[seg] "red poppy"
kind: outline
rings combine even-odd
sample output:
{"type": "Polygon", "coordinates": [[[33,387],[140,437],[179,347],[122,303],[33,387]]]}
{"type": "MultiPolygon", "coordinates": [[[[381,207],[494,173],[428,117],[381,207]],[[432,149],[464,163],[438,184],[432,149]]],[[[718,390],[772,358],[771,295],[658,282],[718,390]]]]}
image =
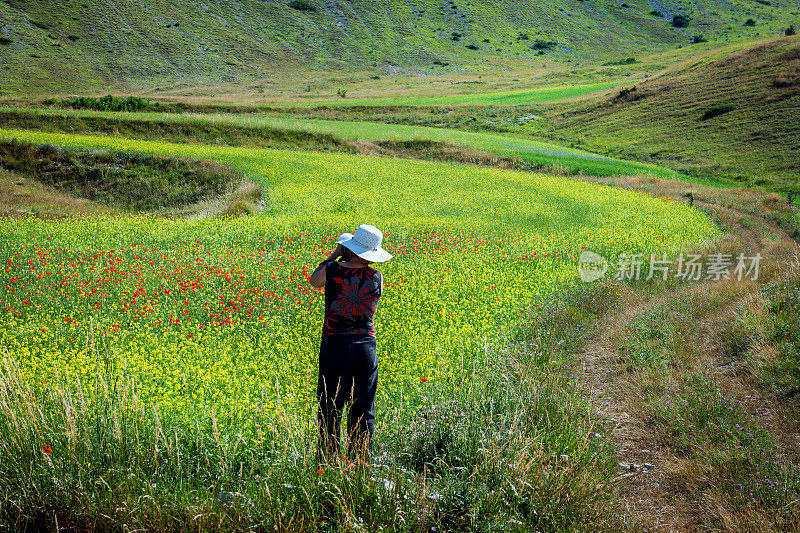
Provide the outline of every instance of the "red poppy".
{"type": "Polygon", "coordinates": [[[45,445],[43,448],[43,453],[47,455],[51,454],[52,453],[52,449],[50,445],[45,445]]]}
{"type": "Polygon", "coordinates": [[[424,383],[428,382],[428,379],[424,378],[420,378],[420,381],[424,383]]]}
{"type": "Polygon", "coordinates": [[[324,474],[324,470],[323,468],[319,468],[317,471],[317,472],[319,475],[323,475],[324,474]]]}

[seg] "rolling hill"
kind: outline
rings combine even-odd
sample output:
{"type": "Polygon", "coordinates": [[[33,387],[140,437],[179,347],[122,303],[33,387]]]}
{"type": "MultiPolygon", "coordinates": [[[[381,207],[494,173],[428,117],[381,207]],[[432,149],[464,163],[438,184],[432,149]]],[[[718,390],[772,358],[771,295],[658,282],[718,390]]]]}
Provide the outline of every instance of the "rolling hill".
{"type": "Polygon", "coordinates": [[[728,178],[748,183],[786,183],[796,187],[800,164],[800,35],[768,39],[747,45],[733,45],[710,51],[680,63],[638,84],[626,86],[603,97],[552,112],[550,123],[554,130],[553,138],[568,142],[587,150],[600,151],[611,155],[662,164],[698,175],[728,178]]]}
{"type": "Polygon", "coordinates": [[[161,83],[197,85],[265,78],[267,86],[291,72],[355,70],[389,73],[408,68],[420,73],[462,69],[477,65],[510,66],[529,60],[593,61],[689,43],[696,34],[720,41],[771,35],[800,20],[800,4],[795,0],[576,0],[513,1],[419,0],[375,2],[367,0],[205,0],[194,2],[183,0],[68,0],[63,1],[3,0],[0,4],[0,90],[5,94],[58,93],[105,88],[120,90],[148,87],[161,83]],[[684,15],[686,25],[674,24],[676,15],[684,15]]]}

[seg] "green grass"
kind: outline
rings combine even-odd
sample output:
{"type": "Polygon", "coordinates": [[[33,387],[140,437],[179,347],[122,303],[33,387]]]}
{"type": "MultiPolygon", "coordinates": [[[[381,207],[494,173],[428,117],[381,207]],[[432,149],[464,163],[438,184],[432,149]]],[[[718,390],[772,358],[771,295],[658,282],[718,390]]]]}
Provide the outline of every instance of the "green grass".
{"type": "Polygon", "coordinates": [[[712,51],[675,65],[659,76],[636,85],[637,90],[626,95],[607,96],[591,102],[562,107],[544,114],[553,129],[547,136],[557,142],[576,143],[584,149],[602,151],[615,156],[663,164],[691,174],[739,181],[746,184],[776,187],[797,185],[798,159],[793,155],[800,151],[800,127],[796,118],[800,105],[798,58],[800,54],[800,36],[767,39],[746,45],[739,44],[712,51]]]}
{"type": "MultiPolygon", "coordinates": [[[[706,0],[688,6],[662,6],[665,17],[651,16],[652,7],[644,0],[632,0],[627,6],[595,0],[567,3],[556,0],[541,2],[506,0],[442,3],[435,0],[420,0],[412,4],[395,0],[377,4],[361,1],[334,7],[318,0],[310,2],[315,11],[294,10],[282,2],[274,3],[250,0],[205,6],[184,0],[156,0],[143,9],[138,4],[119,4],[111,17],[103,6],[73,0],[0,3],[0,17],[13,43],[2,45],[5,62],[0,90],[17,94],[70,93],[87,89],[171,88],[178,84],[213,86],[219,84],[260,82],[274,92],[273,80],[304,78],[304,82],[291,84],[299,89],[308,82],[308,73],[353,71],[391,76],[398,72],[426,74],[475,70],[488,66],[505,69],[562,62],[605,61],[672,48],[687,43],[699,30],[711,40],[721,42],[776,34],[797,20],[797,6],[774,3],[768,6],[747,0],[731,0],[722,5],[706,0]],[[679,10],[693,21],[687,29],[673,28],[668,21],[679,10]],[[537,41],[558,43],[547,51],[531,49],[537,41]],[[743,17],[757,20],[755,27],[743,26],[743,17]],[[462,36],[457,42],[451,39],[454,32],[462,36]]],[[[339,75],[346,88],[348,75],[339,75]]]]}
{"type": "Polygon", "coordinates": [[[796,466],[778,453],[779,445],[767,426],[754,421],[751,413],[746,413],[742,401],[728,396],[722,386],[704,374],[698,373],[670,387],[655,388],[648,391],[647,400],[652,413],[653,428],[664,434],[677,454],[701,465],[708,474],[715,489],[725,493],[733,509],[752,508],[771,515],[779,529],[782,522],[790,523],[796,519],[791,509],[792,499],[797,496],[800,485],[796,466]]]}
{"type": "Polygon", "coordinates": [[[758,384],[795,408],[800,408],[800,292],[796,283],[797,274],[786,278],[767,284],[750,304],[741,308],[733,321],[725,331],[727,354],[733,361],[746,361],[752,370],[758,384]]]}
{"type": "Polygon", "coordinates": [[[351,141],[361,140],[376,141],[430,141],[451,143],[507,157],[516,158],[535,167],[553,169],[560,166],[568,172],[599,176],[644,174],[699,183],[704,181],[655,165],[619,160],[582,150],[517,136],[396,124],[248,116],[244,115],[211,115],[152,113],[127,113],[123,116],[113,113],[84,110],[51,110],[37,109],[23,110],[8,108],[0,109],[0,113],[13,113],[22,116],[40,117],[43,128],[48,129],[48,117],[72,117],[101,118],[122,123],[126,121],[149,121],[171,124],[236,127],[256,131],[260,128],[293,132],[305,132],[312,135],[312,145],[299,145],[303,147],[313,147],[313,143],[330,143],[336,139],[351,141]]]}
{"type": "Polygon", "coordinates": [[[307,107],[320,106],[341,107],[364,106],[420,106],[443,105],[453,106],[462,105],[531,105],[583,96],[608,89],[620,85],[620,81],[605,82],[570,86],[542,88],[484,93],[460,94],[429,97],[398,96],[383,98],[371,98],[324,100],[299,100],[291,102],[273,101],[267,104],[276,107],[307,107]]]}
{"type": "Polygon", "coordinates": [[[151,211],[159,209],[181,207],[220,195],[241,181],[240,177],[225,167],[207,162],[191,161],[135,155],[129,156],[105,152],[64,150],[54,146],[36,146],[29,144],[12,141],[0,143],[0,164],[3,168],[22,174],[63,193],[76,197],[98,202],[108,206],[137,211],[151,211]]]}

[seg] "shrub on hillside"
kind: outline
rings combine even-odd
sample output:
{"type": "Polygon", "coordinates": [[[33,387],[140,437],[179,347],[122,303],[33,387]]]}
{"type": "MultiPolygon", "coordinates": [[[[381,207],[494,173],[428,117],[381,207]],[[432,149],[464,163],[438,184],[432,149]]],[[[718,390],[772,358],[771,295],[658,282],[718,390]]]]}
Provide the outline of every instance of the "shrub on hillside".
{"type": "Polygon", "coordinates": [[[473,44],[470,44],[466,45],[466,48],[472,50],[478,50],[479,48],[477,45],[473,44]]]}
{"type": "Polygon", "coordinates": [[[0,45],[9,45],[13,43],[14,42],[10,39],[5,37],[0,37],[0,45]]]}
{"type": "Polygon", "coordinates": [[[744,22],[744,26],[751,27],[756,25],[756,21],[754,19],[750,18],[744,22]]]}
{"type": "Polygon", "coordinates": [[[795,28],[794,25],[790,25],[784,32],[786,36],[792,36],[796,34],[797,33],[795,28]]]}
{"type": "Polygon", "coordinates": [[[558,43],[554,41],[550,41],[543,39],[538,38],[534,40],[534,44],[530,47],[532,50],[543,51],[549,50],[554,48],[558,43]]]}
{"type": "Polygon", "coordinates": [[[678,15],[674,15],[672,22],[672,26],[678,28],[683,28],[688,26],[690,22],[690,17],[680,14],[676,14],[678,15]]]}
{"type": "Polygon", "coordinates": [[[151,110],[160,107],[155,103],[139,97],[130,96],[126,97],[115,97],[112,95],[108,95],[99,98],[93,97],[85,97],[79,96],[68,99],[63,104],[74,109],[90,109],[104,111],[113,111],[136,112],[151,110]]]}
{"type": "Polygon", "coordinates": [[[637,88],[638,87],[634,86],[630,88],[622,88],[618,93],[615,99],[620,99],[624,98],[630,94],[637,91],[637,88]]]}
{"type": "Polygon", "coordinates": [[[286,5],[289,7],[301,11],[314,12],[317,10],[315,6],[304,0],[292,0],[286,5]]]}
{"type": "Polygon", "coordinates": [[[701,34],[697,35],[694,35],[692,39],[691,44],[695,44],[707,42],[709,41],[701,34]]]}
{"type": "Polygon", "coordinates": [[[637,60],[633,57],[630,57],[626,58],[614,61],[610,61],[602,64],[604,66],[627,65],[637,63],[637,60]]]}
{"type": "Polygon", "coordinates": [[[657,10],[653,10],[649,13],[651,16],[658,17],[662,17],[664,16],[663,13],[657,10]]]}
{"type": "Polygon", "coordinates": [[[732,111],[738,107],[734,104],[719,104],[711,107],[706,110],[701,117],[700,120],[706,120],[732,111]]]}

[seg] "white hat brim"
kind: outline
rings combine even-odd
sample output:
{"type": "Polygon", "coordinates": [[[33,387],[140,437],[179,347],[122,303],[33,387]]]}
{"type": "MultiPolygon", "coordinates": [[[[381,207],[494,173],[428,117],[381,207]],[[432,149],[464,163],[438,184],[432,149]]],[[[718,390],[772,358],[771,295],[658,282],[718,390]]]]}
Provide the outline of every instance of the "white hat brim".
{"type": "Polygon", "coordinates": [[[336,242],[346,247],[352,251],[358,256],[370,262],[385,262],[392,258],[393,256],[381,247],[375,250],[367,248],[357,242],[352,240],[353,234],[349,233],[343,233],[336,242]]]}

